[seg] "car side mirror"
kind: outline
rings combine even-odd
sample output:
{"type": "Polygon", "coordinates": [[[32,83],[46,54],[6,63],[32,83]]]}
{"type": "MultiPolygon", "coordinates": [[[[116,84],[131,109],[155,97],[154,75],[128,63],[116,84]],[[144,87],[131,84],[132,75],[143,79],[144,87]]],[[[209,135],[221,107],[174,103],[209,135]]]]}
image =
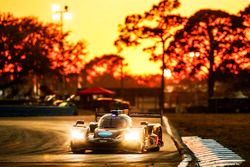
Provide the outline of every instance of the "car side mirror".
{"type": "Polygon", "coordinates": [[[97,127],[97,123],[95,122],[90,122],[89,126],[90,132],[90,133],[94,133],[94,132],[97,127]]]}
{"type": "Polygon", "coordinates": [[[148,122],[147,121],[143,121],[139,124],[144,125],[148,125],[148,122]]]}
{"type": "Polygon", "coordinates": [[[84,124],[84,120],[78,120],[75,125],[76,126],[83,126],[84,124]]]}

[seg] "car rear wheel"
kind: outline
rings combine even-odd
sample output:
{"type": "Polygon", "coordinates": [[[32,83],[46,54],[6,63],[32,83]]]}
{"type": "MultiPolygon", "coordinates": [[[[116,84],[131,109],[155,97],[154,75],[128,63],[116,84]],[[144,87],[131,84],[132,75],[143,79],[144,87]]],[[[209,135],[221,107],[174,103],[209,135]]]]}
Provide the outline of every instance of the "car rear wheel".
{"type": "Polygon", "coordinates": [[[73,143],[72,141],[70,145],[71,151],[75,154],[81,154],[85,153],[86,150],[85,149],[81,149],[77,147],[77,146],[73,144],[73,143]]]}
{"type": "Polygon", "coordinates": [[[157,152],[160,151],[160,146],[158,146],[152,149],[153,152],[157,152]]]}

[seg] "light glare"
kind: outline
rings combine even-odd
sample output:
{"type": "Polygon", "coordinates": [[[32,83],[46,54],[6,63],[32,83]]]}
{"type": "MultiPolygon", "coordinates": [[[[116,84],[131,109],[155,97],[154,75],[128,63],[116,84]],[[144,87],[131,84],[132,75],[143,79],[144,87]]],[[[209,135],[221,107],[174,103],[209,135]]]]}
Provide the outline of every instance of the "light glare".
{"type": "Polygon", "coordinates": [[[84,135],[81,131],[77,130],[72,130],[71,135],[73,139],[84,139],[84,135]]]}
{"type": "Polygon", "coordinates": [[[125,136],[125,141],[136,141],[140,140],[140,136],[138,132],[136,131],[130,131],[126,133],[125,136]]]}
{"type": "Polygon", "coordinates": [[[164,69],[164,76],[168,78],[170,78],[172,75],[171,70],[169,69],[164,69]]]}
{"type": "Polygon", "coordinates": [[[69,20],[73,19],[72,18],[72,14],[70,12],[66,12],[65,14],[64,12],[64,19],[69,20]]]}
{"type": "Polygon", "coordinates": [[[59,11],[60,10],[60,6],[56,4],[53,4],[51,8],[53,12],[59,11]]]}
{"type": "Polygon", "coordinates": [[[55,12],[52,16],[52,19],[56,21],[59,21],[60,19],[60,14],[56,13],[55,12]]]}

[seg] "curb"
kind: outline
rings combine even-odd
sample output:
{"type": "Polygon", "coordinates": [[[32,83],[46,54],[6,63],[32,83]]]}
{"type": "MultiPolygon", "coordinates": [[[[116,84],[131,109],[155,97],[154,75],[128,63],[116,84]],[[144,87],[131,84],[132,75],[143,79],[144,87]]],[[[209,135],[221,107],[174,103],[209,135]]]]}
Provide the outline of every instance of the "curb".
{"type": "Polygon", "coordinates": [[[173,141],[175,145],[178,150],[178,151],[181,156],[182,160],[178,166],[179,167],[189,167],[200,166],[197,164],[197,160],[192,151],[185,145],[177,131],[169,121],[167,117],[165,116],[163,116],[163,122],[166,128],[166,130],[170,137],[173,141]]]}

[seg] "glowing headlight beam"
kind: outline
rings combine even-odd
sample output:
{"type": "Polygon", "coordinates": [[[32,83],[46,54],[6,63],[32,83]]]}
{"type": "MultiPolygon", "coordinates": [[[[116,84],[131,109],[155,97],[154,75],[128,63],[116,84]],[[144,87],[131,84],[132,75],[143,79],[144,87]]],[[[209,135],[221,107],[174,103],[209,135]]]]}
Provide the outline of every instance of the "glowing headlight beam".
{"type": "Polygon", "coordinates": [[[82,131],[78,130],[73,130],[72,129],[71,134],[72,139],[84,139],[84,133],[82,131]]]}
{"type": "Polygon", "coordinates": [[[135,131],[130,131],[126,133],[125,136],[125,141],[136,141],[140,140],[140,136],[139,132],[135,131]]]}

